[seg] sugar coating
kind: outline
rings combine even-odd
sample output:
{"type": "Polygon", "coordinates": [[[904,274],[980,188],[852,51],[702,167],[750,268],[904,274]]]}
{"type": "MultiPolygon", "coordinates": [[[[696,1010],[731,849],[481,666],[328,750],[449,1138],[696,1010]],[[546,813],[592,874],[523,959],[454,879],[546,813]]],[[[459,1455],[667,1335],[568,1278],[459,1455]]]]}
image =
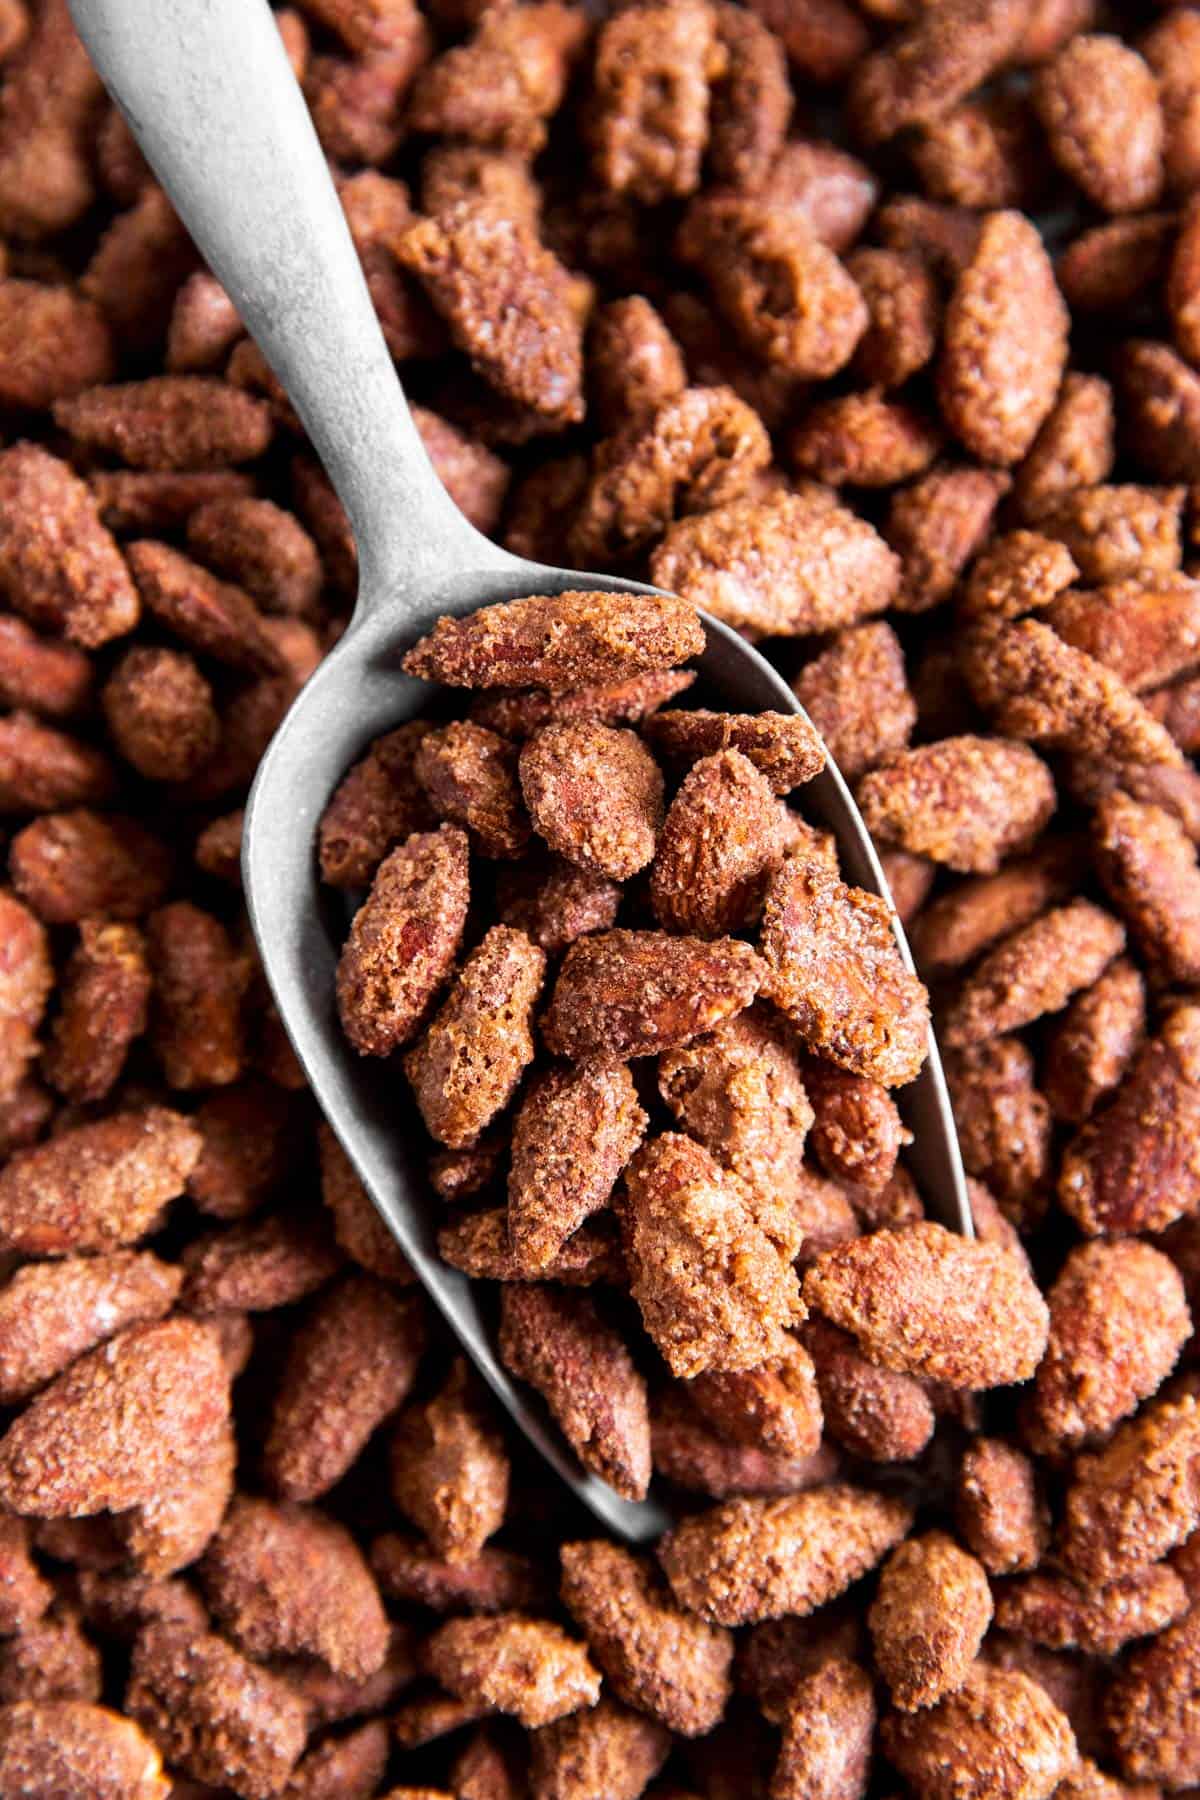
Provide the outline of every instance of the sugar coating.
{"type": "Polygon", "coordinates": [[[509,1461],[501,1439],[485,1418],[464,1362],[456,1361],[442,1390],[426,1402],[409,1407],[399,1419],[390,1443],[391,1489],[397,1505],[423,1532],[433,1549],[453,1564],[473,1559],[502,1522],[508,1497],[509,1461]]]}
{"type": "Polygon", "coordinates": [[[902,963],[885,902],[861,889],[845,886],[829,868],[798,854],[787,859],[768,884],[760,937],[761,950],[770,972],[765,986],[770,998],[789,1019],[807,1048],[853,1073],[866,1075],[889,1086],[904,1084],[915,1076],[925,1059],[928,1012],[927,991],[902,963]]]}
{"type": "Polygon", "coordinates": [[[570,592],[554,596],[537,596],[485,609],[466,620],[441,619],[430,635],[409,651],[403,663],[408,673],[458,686],[477,687],[543,686],[554,692],[599,682],[619,680],[643,671],[665,668],[698,652],[704,640],[693,610],[681,602],[626,594],[615,609],[606,595],[570,592]]]}
{"type": "Polygon", "coordinates": [[[912,1515],[903,1502],[836,1482],[786,1499],[734,1499],[682,1522],[660,1542],[659,1555],[675,1596],[685,1607],[718,1624],[738,1626],[788,1614],[804,1615],[835,1598],[876,1564],[906,1534],[912,1515]]]}
{"type": "Polygon", "coordinates": [[[510,1613],[488,1618],[454,1620],[440,1627],[428,1641],[424,1658],[431,1673],[461,1699],[479,1698],[490,1708],[515,1715],[527,1728],[536,1728],[595,1704],[601,1681],[581,1644],[552,1622],[510,1613]]]}
{"type": "Polygon", "coordinates": [[[588,1217],[607,1203],[621,1171],[641,1141],[647,1123],[628,1068],[594,1069],[548,1069],[529,1089],[514,1120],[507,1214],[509,1242],[517,1265],[534,1274],[544,1270],[588,1217]]]}
{"type": "Polygon", "coordinates": [[[602,1539],[564,1544],[562,1554],[562,1599],[586,1637],[591,1652],[617,1696],[687,1737],[703,1736],[719,1721],[729,1696],[733,1643],[728,1633],[678,1608],[654,1564],[602,1539]]]}
{"type": "Polygon", "coordinates": [[[964,1684],[934,1707],[911,1714],[894,1713],[883,1722],[882,1737],[889,1758],[908,1782],[917,1785],[934,1800],[947,1800],[962,1792],[991,1793],[1009,1800],[1047,1800],[1077,1761],[1077,1747],[1068,1719],[1038,1683],[1023,1674],[976,1663],[964,1684]]]}
{"type": "Polygon", "coordinates": [[[650,1427],[645,1382],[623,1340],[588,1294],[562,1292],[547,1283],[511,1283],[501,1289],[500,1358],[514,1373],[538,1388],[579,1460],[627,1499],[645,1499],[651,1468],[650,1427]]]}
{"type": "Polygon", "coordinates": [[[1003,1246],[965,1240],[932,1221],[922,1221],[897,1231],[882,1230],[824,1254],[804,1275],[805,1303],[854,1335],[865,1353],[882,1366],[971,1388],[998,1386],[1029,1379],[1047,1347],[1048,1308],[1020,1257],[1003,1246]]]}
{"type": "Polygon", "coordinates": [[[804,1317],[796,1276],[754,1216],[738,1178],[725,1172],[702,1146],[679,1133],[665,1133],[643,1145],[626,1172],[620,1218],[632,1293],[641,1311],[644,1325],[676,1376],[693,1376],[705,1370],[738,1371],[783,1353],[785,1326],[804,1317]]]}
{"type": "Polygon", "coordinates": [[[523,1070],[533,1058],[532,1017],[544,977],[546,956],[522,934],[507,926],[494,926],[461,968],[445,1001],[423,1036],[405,1056],[404,1068],[427,1128],[438,1141],[454,1148],[471,1147],[481,1132],[512,1097],[523,1070]]]}
{"type": "Polygon", "coordinates": [[[908,1713],[931,1706],[964,1685],[993,1614],[992,1597],[984,1567],[942,1531],[911,1538],[894,1550],[884,1565],[868,1619],[876,1661],[888,1686],[893,1707],[908,1713]]]}

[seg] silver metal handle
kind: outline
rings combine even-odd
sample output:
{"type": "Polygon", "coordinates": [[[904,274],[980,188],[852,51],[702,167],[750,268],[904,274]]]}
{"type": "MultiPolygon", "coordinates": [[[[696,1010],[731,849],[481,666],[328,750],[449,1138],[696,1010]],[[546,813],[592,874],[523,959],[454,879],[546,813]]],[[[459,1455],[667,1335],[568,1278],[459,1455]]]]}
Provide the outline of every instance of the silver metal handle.
{"type": "Polygon", "coordinates": [[[363,595],[380,597],[410,585],[425,570],[505,558],[467,523],[448,497],[425,453],[377,321],[358,258],[326,162],[266,0],[70,0],[74,21],[99,71],[191,235],[285,387],[350,517],[359,547],[363,595]]]}

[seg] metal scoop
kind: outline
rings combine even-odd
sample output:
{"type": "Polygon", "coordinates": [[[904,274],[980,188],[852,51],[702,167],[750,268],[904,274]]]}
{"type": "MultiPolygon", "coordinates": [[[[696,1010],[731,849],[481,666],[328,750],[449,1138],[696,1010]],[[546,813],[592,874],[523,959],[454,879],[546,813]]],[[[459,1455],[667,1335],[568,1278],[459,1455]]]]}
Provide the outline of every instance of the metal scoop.
{"type": "MultiPolygon", "coordinates": [[[[439,618],[525,595],[577,589],[654,592],[632,581],[546,568],[515,557],[477,533],[448,498],[422,446],[380,331],[333,183],[265,0],[71,0],[75,22],[97,66],[183,221],[282,382],[350,517],[359,552],[360,588],[350,627],[301,693],[261,763],[244,821],[244,890],[267,978],[310,1086],[381,1214],[462,1346],[520,1428],[607,1529],[635,1542],[654,1538],[671,1523],[661,1505],[625,1501],[574,1461],[539,1405],[498,1363],[480,1299],[466,1278],[440,1261],[435,1241],[438,1205],[431,1197],[395,1069],[358,1058],[341,1034],[335,1006],[335,973],[345,913],[319,886],[315,847],[318,822],[335,786],[372,739],[428,707],[430,689],[399,671],[400,655],[439,618]]],[[[916,1140],[909,1160],[932,1214],[970,1234],[970,1215],[947,1091],[932,1034],[927,1063],[902,1100],[916,1140]]],[[[699,671],[714,703],[733,711],[802,711],[782,677],[728,627],[706,616],[708,643],[699,671]]],[[[806,814],[834,833],[846,879],[889,899],[882,870],[847,786],[832,763],[803,790],[806,814]]]]}

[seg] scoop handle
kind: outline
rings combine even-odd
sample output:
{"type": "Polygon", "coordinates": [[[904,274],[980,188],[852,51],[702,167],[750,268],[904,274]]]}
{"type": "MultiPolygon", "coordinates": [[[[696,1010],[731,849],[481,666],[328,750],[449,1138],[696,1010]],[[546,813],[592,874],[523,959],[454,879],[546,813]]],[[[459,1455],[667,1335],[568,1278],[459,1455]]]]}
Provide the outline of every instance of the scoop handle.
{"type": "Polygon", "coordinates": [[[307,108],[266,0],[69,0],[75,24],[99,72],[192,238],[286,389],[350,517],[360,553],[362,595],[394,594],[429,571],[461,563],[477,567],[503,556],[464,519],[441,485],[422,444],[378,323],[347,223],[307,108]]]}

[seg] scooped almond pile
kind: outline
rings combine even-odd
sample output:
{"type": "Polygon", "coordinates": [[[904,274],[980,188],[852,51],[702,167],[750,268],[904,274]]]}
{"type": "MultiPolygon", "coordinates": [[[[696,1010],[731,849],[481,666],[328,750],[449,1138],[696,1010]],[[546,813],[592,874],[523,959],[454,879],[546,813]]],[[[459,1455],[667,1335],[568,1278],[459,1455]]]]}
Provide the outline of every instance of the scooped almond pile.
{"type": "Polygon", "coordinates": [[[630,1495],[653,1479],[677,1520],[660,1544],[633,1554],[575,1509],[458,1359],[303,1085],[258,971],[238,884],[241,806],[269,736],[351,612],[357,563],[346,519],[272,376],[110,107],[58,0],[0,0],[0,1252],[0,1797],[35,1800],[1151,1800],[1200,1782],[1200,1395],[1192,1317],[1200,1275],[1200,361],[1200,12],[1093,0],[523,0],[307,0],[276,15],[332,165],[383,329],[444,482],[480,528],[535,559],[654,581],[678,602],[542,596],[437,629],[409,655],[438,704],[369,747],[330,800],[314,851],[349,920],[337,998],[363,1068],[395,1083],[398,1129],[425,1130],[442,1253],[495,1292],[503,1353],[590,1467],[630,1495]],[[693,688],[699,605],[764,645],[857,792],[921,969],[906,975],[881,906],[846,884],[803,805],[818,746],[791,717],[716,715],[693,688]],[[969,1244],[925,1218],[895,1097],[920,1064],[930,1009],[944,1047],[979,1235],[969,1244]]]}

